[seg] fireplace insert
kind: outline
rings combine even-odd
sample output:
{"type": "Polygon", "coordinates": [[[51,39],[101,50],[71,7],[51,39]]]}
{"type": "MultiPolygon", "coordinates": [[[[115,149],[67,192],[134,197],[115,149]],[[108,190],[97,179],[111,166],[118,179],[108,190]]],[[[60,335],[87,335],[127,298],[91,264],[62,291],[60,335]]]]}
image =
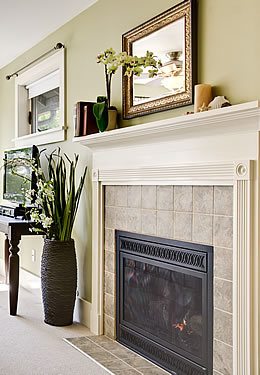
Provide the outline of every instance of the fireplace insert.
{"type": "Polygon", "coordinates": [[[173,374],[178,375],[212,375],[213,315],[213,247],[209,246],[166,239],[120,231],[116,231],[117,271],[117,303],[117,340],[121,343],[147,358],[173,374]]]}

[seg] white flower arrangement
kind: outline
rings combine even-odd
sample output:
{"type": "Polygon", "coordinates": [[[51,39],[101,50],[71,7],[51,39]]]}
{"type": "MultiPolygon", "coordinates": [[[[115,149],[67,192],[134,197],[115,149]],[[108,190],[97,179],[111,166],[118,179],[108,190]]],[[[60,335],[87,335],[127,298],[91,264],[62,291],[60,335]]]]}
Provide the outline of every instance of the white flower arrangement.
{"type": "Polygon", "coordinates": [[[116,53],[113,48],[109,48],[102,53],[97,56],[97,63],[103,64],[105,69],[105,75],[107,96],[108,108],[110,108],[111,86],[112,75],[115,74],[119,67],[122,66],[125,70],[125,75],[129,77],[133,75],[140,76],[144,68],[150,67],[149,71],[149,78],[156,76],[159,71],[159,69],[162,65],[161,61],[155,56],[153,52],[147,51],[145,56],[140,57],[127,54],[127,52],[122,52],[116,53]]]}
{"type": "Polygon", "coordinates": [[[59,240],[70,240],[73,226],[78,207],[81,194],[87,170],[86,167],[81,178],[77,190],[75,180],[75,171],[78,161],[79,155],[74,155],[74,159],[72,162],[66,154],[61,155],[59,148],[57,152],[54,152],[49,155],[45,155],[48,163],[48,174],[45,175],[41,167],[40,156],[37,161],[29,159],[15,158],[8,162],[11,168],[11,173],[20,176],[27,182],[29,178],[19,174],[19,165],[25,165],[31,168],[33,173],[32,178],[35,179],[35,189],[26,190],[25,195],[27,201],[34,202],[35,207],[31,209],[30,216],[31,221],[36,224],[30,230],[45,234],[47,238],[59,240]],[[69,177],[67,181],[67,164],[69,164],[69,177]]]}

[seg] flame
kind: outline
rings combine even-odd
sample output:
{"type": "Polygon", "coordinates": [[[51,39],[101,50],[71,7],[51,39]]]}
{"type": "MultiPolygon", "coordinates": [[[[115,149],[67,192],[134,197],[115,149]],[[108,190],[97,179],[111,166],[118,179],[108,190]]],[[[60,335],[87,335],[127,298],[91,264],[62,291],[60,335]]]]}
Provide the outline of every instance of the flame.
{"type": "Polygon", "coordinates": [[[171,325],[175,328],[179,328],[179,329],[181,333],[186,325],[187,327],[187,322],[184,318],[183,321],[183,323],[179,323],[171,325]]]}
{"type": "MultiPolygon", "coordinates": [[[[171,325],[175,328],[178,328],[180,331],[181,333],[187,325],[187,322],[184,318],[182,323],[173,324],[171,325]]],[[[188,330],[187,333],[189,335],[193,334],[192,333],[192,330],[188,330]]]]}

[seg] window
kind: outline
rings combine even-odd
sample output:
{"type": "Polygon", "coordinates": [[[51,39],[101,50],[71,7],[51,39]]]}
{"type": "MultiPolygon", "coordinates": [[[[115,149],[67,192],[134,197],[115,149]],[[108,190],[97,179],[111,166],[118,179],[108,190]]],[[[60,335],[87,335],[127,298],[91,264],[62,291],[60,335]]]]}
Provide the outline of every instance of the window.
{"type": "Polygon", "coordinates": [[[32,133],[44,131],[51,129],[58,128],[60,123],[59,92],[59,88],[57,88],[37,96],[31,99],[31,114],[30,114],[32,129],[32,133]]]}
{"type": "Polygon", "coordinates": [[[15,81],[16,91],[16,123],[15,146],[24,146],[32,144],[37,145],[61,141],[65,139],[64,112],[64,50],[60,50],[31,69],[18,76],[15,81]]]}

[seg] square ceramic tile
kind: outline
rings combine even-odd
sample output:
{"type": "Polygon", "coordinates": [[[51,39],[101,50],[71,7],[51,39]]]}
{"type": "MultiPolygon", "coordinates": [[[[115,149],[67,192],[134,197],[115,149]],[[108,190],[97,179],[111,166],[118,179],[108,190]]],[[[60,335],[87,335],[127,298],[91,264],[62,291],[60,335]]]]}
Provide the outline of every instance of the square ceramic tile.
{"type": "Polygon", "coordinates": [[[174,238],[178,240],[180,240],[191,241],[192,235],[192,214],[175,212],[174,219],[174,238]]]}
{"type": "Polygon", "coordinates": [[[214,208],[215,214],[233,216],[233,187],[231,186],[215,186],[214,189],[214,208]]]}
{"type": "Polygon", "coordinates": [[[131,370],[131,367],[123,361],[119,359],[114,359],[116,360],[108,361],[104,360],[99,362],[105,367],[112,372],[113,372],[117,370],[122,370],[126,371],[127,370],[131,370]]]}
{"type": "Polygon", "coordinates": [[[193,206],[192,186],[174,186],[174,211],[185,212],[192,212],[193,206]]]}
{"type": "Polygon", "coordinates": [[[115,251],[113,251],[105,250],[104,257],[105,255],[105,271],[107,271],[111,273],[115,273],[115,266],[116,258],[115,251]]]}
{"type": "Polygon", "coordinates": [[[89,340],[90,340],[97,344],[98,345],[102,346],[103,344],[108,343],[112,343],[113,341],[113,340],[109,338],[104,335],[96,335],[89,338],[89,340]]]}
{"type": "Polygon", "coordinates": [[[160,210],[169,210],[167,211],[173,210],[173,186],[166,186],[162,185],[164,186],[157,186],[157,209],[160,210]]]}
{"type": "Polygon", "coordinates": [[[136,356],[136,358],[128,358],[124,359],[125,362],[136,369],[141,368],[149,367],[149,368],[153,367],[153,364],[150,362],[139,356],[136,356]]]}
{"type": "Polygon", "coordinates": [[[105,208],[105,228],[115,228],[116,216],[116,211],[115,213],[116,208],[115,207],[111,207],[107,206],[105,208]]]}
{"type": "Polygon", "coordinates": [[[131,369],[129,370],[124,370],[114,371],[114,374],[117,375],[140,375],[140,372],[136,371],[138,370],[131,369]]]}
{"type": "Polygon", "coordinates": [[[120,348],[113,349],[115,348],[110,349],[110,350],[115,356],[123,360],[126,359],[132,358],[136,358],[136,353],[130,350],[129,350],[121,345],[120,344],[120,348]]]}
{"type": "Polygon", "coordinates": [[[233,320],[232,314],[222,311],[223,310],[214,309],[214,338],[219,340],[227,344],[232,346],[233,336],[232,332],[233,332],[232,328],[232,324],[233,320]]]}
{"type": "Polygon", "coordinates": [[[100,351],[95,353],[92,353],[91,356],[92,358],[101,363],[104,361],[109,361],[116,360],[116,357],[111,353],[101,348],[100,347],[100,351]]]}
{"type": "Polygon", "coordinates": [[[104,279],[104,287],[105,293],[107,293],[114,296],[115,294],[115,274],[110,272],[105,272],[104,279]]]}
{"type": "Polygon", "coordinates": [[[193,189],[193,196],[194,204],[193,202],[194,209],[194,213],[201,213],[212,214],[213,212],[213,187],[211,186],[194,186],[193,189]]]}
{"type": "Polygon", "coordinates": [[[141,208],[141,186],[136,186],[132,185],[134,186],[128,186],[128,193],[127,191],[128,197],[128,201],[127,203],[129,208],[141,208]]]}
{"type": "Polygon", "coordinates": [[[115,206],[118,207],[127,207],[127,186],[119,185],[117,186],[115,186],[115,206]]]}
{"type": "Polygon", "coordinates": [[[222,278],[227,280],[232,281],[233,277],[233,250],[229,249],[214,247],[214,276],[220,278],[222,278]]]}
{"type": "Polygon", "coordinates": [[[211,246],[213,239],[213,216],[209,215],[194,214],[193,217],[193,227],[192,240],[199,243],[204,244],[210,244],[211,246]]]}
{"type": "Polygon", "coordinates": [[[127,230],[131,232],[140,233],[141,233],[142,229],[142,220],[141,209],[133,208],[128,208],[127,213],[127,230]]]}
{"type": "Polygon", "coordinates": [[[116,207],[114,208],[115,212],[115,228],[119,230],[127,230],[127,225],[128,209],[126,208],[120,207],[116,207]]]}
{"type": "Polygon", "coordinates": [[[173,211],[157,211],[157,234],[158,236],[168,238],[172,238],[173,236],[174,225],[173,222],[174,215],[173,211]]]}
{"type": "Polygon", "coordinates": [[[108,336],[109,338],[114,339],[115,339],[115,328],[116,324],[115,319],[111,317],[106,314],[104,314],[104,334],[108,336]]]}
{"type": "MultiPolygon", "coordinates": [[[[233,356],[233,352],[232,347],[217,340],[214,340],[213,347],[213,368],[219,372],[224,375],[233,375],[233,356]]],[[[239,374],[234,374],[234,375],[238,375],[239,374]]]]}
{"type": "Polygon", "coordinates": [[[105,186],[105,205],[108,206],[114,206],[115,204],[115,186],[109,185],[107,186],[105,186]]]}
{"type": "Polygon", "coordinates": [[[154,368],[139,368],[138,371],[140,371],[142,375],[165,375],[169,374],[169,373],[155,366],[154,368]]]}
{"type": "Polygon", "coordinates": [[[115,247],[115,231],[112,229],[105,229],[105,249],[107,250],[114,251],[115,247]]]}
{"type": "Polygon", "coordinates": [[[104,310],[105,314],[113,318],[115,318],[115,297],[109,294],[104,293],[104,310]]]}
{"type": "Polygon", "coordinates": [[[157,193],[156,195],[157,187],[155,186],[149,186],[143,185],[141,188],[141,194],[142,208],[145,209],[154,209],[154,211],[157,207],[157,193]]]}
{"type": "Polygon", "coordinates": [[[156,235],[157,213],[155,210],[142,210],[142,234],[152,235],[156,235]]]}
{"type": "Polygon", "coordinates": [[[215,246],[219,247],[223,247],[232,248],[233,246],[233,219],[232,217],[222,216],[214,216],[214,227],[213,242],[215,246]]]}
{"type": "Polygon", "coordinates": [[[215,277],[214,280],[214,307],[227,312],[232,313],[232,298],[233,292],[232,294],[233,283],[229,281],[221,279],[219,279],[215,277]]]}

